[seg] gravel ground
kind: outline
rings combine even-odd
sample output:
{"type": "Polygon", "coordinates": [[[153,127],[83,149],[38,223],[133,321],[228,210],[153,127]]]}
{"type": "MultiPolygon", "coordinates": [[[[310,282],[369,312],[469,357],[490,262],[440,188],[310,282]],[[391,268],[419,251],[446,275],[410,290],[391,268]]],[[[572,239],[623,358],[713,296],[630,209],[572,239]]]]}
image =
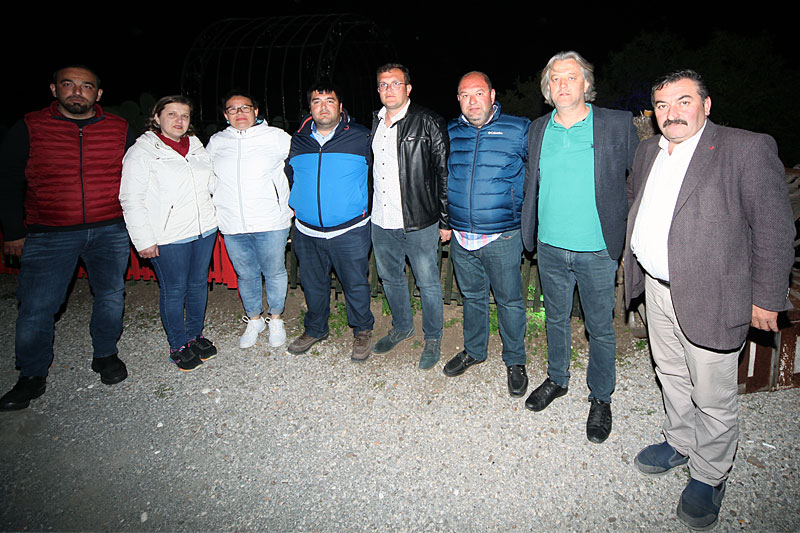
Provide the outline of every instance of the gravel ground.
{"type": "MultiPolygon", "coordinates": [[[[165,337],[158,318],[156,284],[132,281],[127,288],[125,329],[119,348],[131,376],[119,385],[105,387],[91,370],[88,322],[91,306],[88,284],[79,279],[56,329],[55,356],[46,394],[24,411],[0,414],[0,530],[243,531],[667,531],[684,529],[675,516],[677,500],[689,477],[685,467],[654,480],[637,473],[632,460],[642,446],[661,440],[662,403],[646,346],[619,323],[618,383],[614,398],[614,432],[601,446],[586,441],[585,343],[577,332],[571,392],[539,414],[524,409],[524,399],[509,398],[498,336],[493,336],[488,361],[453,379],[441,374],[442,364],[461,348],[460,307],[447,306],[443,359],[431,373],[415,369],[423,338],[417,315],[417,335],[387,356],[374,356],[361,365],[350,362],[350,331],[316,346],[308,355],[296,356],[268,347],[264,336],[252,350],[238,349],[241,309],[236,292],[217,286],[210,294],[206,335],[216,343],[221,353],[194,372],[183,374],[168,362],[165,337]]],[[[800,389],[742,395],[740,444],[717,530],[800,531],[799,425],[800,389]]],[[[0,349],[6,356],[0,368],[0,393],[16,382],[13,360],[16,277],[0,275],[0,349]]],[[[544,377],[543,337],[530,339],[528,372],[534,388],[544,377]]],[[[290,339],[301,332],[302,292],[291,290],[286,316],[290,339]]],[[[373,301],[377,337],[387,332],[390,318],[381,316],[381,301],[373,301]]]]}

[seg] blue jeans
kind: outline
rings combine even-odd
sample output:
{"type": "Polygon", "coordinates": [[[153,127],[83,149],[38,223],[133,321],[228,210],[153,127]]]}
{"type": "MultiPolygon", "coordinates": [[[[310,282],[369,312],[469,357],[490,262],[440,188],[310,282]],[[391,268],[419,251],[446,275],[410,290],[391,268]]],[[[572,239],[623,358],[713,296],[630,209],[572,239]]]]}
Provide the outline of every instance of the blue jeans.
{"type": "Polygon", "coordinates": [[[210,260],[216,238],[216,232],[206,237],[201,237],[189,243],[158,245],[159,256],[151,259],[160,287],[159,305],[161,318],[171,350],[176,350],[202,333],[203,329],[206,309],[210,260]]]}
{"type": "Polygon", "coordinates": [[[283,313],[287,292],[288,278],[285,266],[285,253],[289,227],[281,230],[224,235],[224,240],[229,257],[237,274],[239,293],[246,313],[250,318],[263,313],[262,278],[263,273],[270,315],[277,315],[283,313]]]}
{"type": "Polygon", "coordinates": [[[368,280],[370,239],[370,225],[366,224],[331,239],[310,237],[297,230],[294,234],[294,249],[298,258],[300,279],[308,309],[304,318],[305,333],[313,337],[321,337],[329,333],[328,320],[330,311],[331,269],[335,271],[344,291],[348,323],[354,330],[354,334],[373,329],[374,319],[370,309],[370,288],[368,280]]]}
{"type": "Polygon", "coordinates": [[[63,304],[79,258],[83,259],[94,298],[90,327],[94,358],[103,358],[117,353],[117,342],[122,332],[124,303],[124,277],[130,254],[130,243],[124,222],[111,225],[70,231],[28,233],[24,244],[18,281],[17,296],[19,304],[16,326],[16,364],[22,376],[47,376],[53,357],[54,317],[63,304]]]}
{"type": "Polygon", "coordinates": [[[490,286],[497,306],[499,329],[503,344],[502,358],[507,365],[525,365],[526,361],[524,342],[526,327],[525,303],[523,298],[520,266],[521,262],[522,244],[520,230],[503,232],[499,238],[477,250],[469,251],[461,247],[455,238],[451,239],[451,254],[459,288],[463,296],[463,323],[464,346],[467,354],[479,361],[485,360],[488,354],[490,308],[489,304],[490,286]]]}
{"type": "Polygon", "coordinates": [[[548,377],[562,388],[568,386],[571,343],[570,315],[572,310],[574,289],[577,284],[584,315],[586,331],[589,337],[589,362],[587,370],[587,381],[590,391],[589,397],[609,403],[615,386],[615,371],[616,339],[612,321],[615,298],[614,290],[617,262],[611,258],[606,250],[594,252],[577,252],[558,248],[538,242],[538,266],[544,299],[548,348],[548,377]]]}
{"type": "Polygon", "coordinates": [[[387,230],[373,224],[372,229],[373,252],[376,260],[376,265],[391,312],[393,328],[400,332],[409,332],[413,327],[413,319],[409,297],[410,293],[405,274],[406,256],[409,261],[419,289],[422,308],[422,324],[426,340],[438,340],[442,337],[443,317],[443,307],[440,274],[438,267],[438,250],[439,232],[438,223],[419,230],[407,232],[401,229],[387,230]]]}

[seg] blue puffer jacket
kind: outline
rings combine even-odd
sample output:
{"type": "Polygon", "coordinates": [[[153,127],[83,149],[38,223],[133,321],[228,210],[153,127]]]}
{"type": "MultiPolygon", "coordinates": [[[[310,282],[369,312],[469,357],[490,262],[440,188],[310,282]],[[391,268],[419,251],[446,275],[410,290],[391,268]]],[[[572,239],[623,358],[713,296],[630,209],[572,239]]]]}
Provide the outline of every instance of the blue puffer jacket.
{"type": "Polygon", "coordinates": [[[448,162],[448,201],[451,227],[456,230],[482,234],[493,234],[520,228],[521,210],[523,202],[528,131],[531,121],[525,118],[501,114],[500,103],[494,103],[494,115],[487,124],[478,128],[469,123],[463,115],[449,122],[448,129],[451,146],[448,162]]]}
{"type": "Polygon", "coordinates": [[[291,187],[289,206],[294,209],[296,218],[304,225],[319,231],[331,231],[351,226],[369,215],[368,153],[370,149],[368,128],[356,123],[344,112],[332,138],[322,146],[311,135],[312,117],[307,117],[293,136],[285,170],[291,187]]]}

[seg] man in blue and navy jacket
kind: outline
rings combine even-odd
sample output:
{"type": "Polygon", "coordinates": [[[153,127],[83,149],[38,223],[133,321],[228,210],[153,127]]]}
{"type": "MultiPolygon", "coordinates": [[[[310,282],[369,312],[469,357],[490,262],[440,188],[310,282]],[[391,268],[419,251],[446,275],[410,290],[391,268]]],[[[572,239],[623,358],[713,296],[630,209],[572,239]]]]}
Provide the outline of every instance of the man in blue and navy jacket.
{"type": "Polygon", "coordinates": [[[285,172],[291,187],[289,205],[295,212],[294,249],[299,260],[300,276],[308,310],[304,320],[305,332],[288,346],[289,353],[301,354],[328,336],[328,320],[330,309],[330,271],[334,270],[343,288],[349,325],[354,329],[353,361],[364,361],[371,353],[374,318],[370,310],[370,289],[368,280],[370,243],[369,188],[369,130],[351,120],[339,99],[337,90],[331,84],[319,83],[307,91],[311,113],[293,136],[285,172]]]}
{"type": "Polygon", "coordinates": [[[460,375],[470,366],[484,361],[487,356],[489,333],[489,288],[493,292],[497,308],[499,328],[503,343],[503,359],[507,366],[508,389],[511,396],[518,397],[525,395],[528,383],[525,367],[526,357],[524,343],[526,320],[520,269],[522,246],[520,230],[527,151],[528,119],[502,114],[489,78],[482,72],[470,72],[461,78],[458,88],[458,97],[462,115],[450,122],[448,129],[451,146],[448,162],[448,205],[452,235],[451,254],[458,284],[464,298],[463,323],[464,349],[445,365],[444,374],[450,376],[460,375]]]}

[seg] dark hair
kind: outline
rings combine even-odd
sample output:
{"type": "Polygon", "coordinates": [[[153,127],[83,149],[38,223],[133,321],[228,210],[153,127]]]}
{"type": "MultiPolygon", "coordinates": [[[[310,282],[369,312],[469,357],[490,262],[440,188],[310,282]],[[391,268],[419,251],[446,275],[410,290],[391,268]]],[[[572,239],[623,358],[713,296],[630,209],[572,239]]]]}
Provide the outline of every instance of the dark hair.
{"type": "Polygon", "coordinates": [[[232,89],[225,94],[221,100],[220,104],[222,112],[224,113],[226,109],[227,103],[230,99],[237,96],[249,99],[252,103],[255,108],[260,108],[258,101],[254,98],[247,92],[236,89],[232,89]]]}
{"type": "Polygon", "coordinates": [[[492,83],[488,75],[483,72],[479,71],[472,71],[463,75],[459,80],[458,86],[460,86],[461,82],[467,77],[471,75],[477,75],[483,78],[487,85],[490,92],[493,88],[492,83]]]}
{"type": "Polygon", "coordinates": [[[701,101],[705,101],[709,94],[708,89],[701,75],[695,71],[690,69],[683,69],[674,71],[661,77],[656,80],[651,89],[651,105],[655,106],[655,100],[654,96],[656,91],[661,89],[668,84],[674,83],[683,79],[691,79],[695,84],[701,101]]]}
{"type": "Polygon", "coordinates": [[[310,86],[307,92],[307,100],[310,107],[311,101],[312,93],[316,92],[324,94],[328,94],[333,93],[340,102],[344,101],[339,87],[329,80],[318,80],[310,86]]]}
{"type": "Polygon", "coordinates": [[[55,84],[58,82],[58,74],[63,70],[71,68],[76,69],[81,69],[85,70],[89,72],[96,78],[96,82],[97,88],[100,88],[101,84],[100,78],[94,69],[82,64],[69,64],[59,68],[53,72],[52,77],[52,83],[55,84]]]}
{"type": "MultiPolygon", "coordinates": [[[[190,115],[193,110],[193,105],[190,99],[182,95],[174,95],[163,97],[156,102],[150,115],[146,122],[146,126],[149,131],[160,132],[161,128],[156,122],[154,117],[160,114],[166,106],[172,103],[176,103],[186,105],[190,108],[190,115]]],[[[195,133],[191,123],[190,124],[185,135],[194,135],[195,133]]]]}
{"type": "Polygon", "coordinates": [[[411,83],[409,69],[403,65],[399,63],[387,63],[377,68],[376,77],[383,73],[385,73],[395,69],[400,70],[403,74],[404,78],[404,82],[407,86],[411,83]]]}

